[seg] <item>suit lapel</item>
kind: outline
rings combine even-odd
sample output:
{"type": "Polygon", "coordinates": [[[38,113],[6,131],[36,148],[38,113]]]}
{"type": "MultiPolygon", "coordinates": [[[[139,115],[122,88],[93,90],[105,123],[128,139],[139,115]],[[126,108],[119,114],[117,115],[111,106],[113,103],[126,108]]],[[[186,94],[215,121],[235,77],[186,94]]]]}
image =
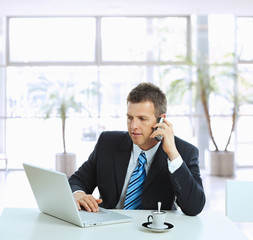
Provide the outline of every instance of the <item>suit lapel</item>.
{"type": "Polygon", "coordinates": [[[144,192],[157,176],[161,174],[164,170],[166,167],[168,170],[167,155],[164,151],[163,152],[162,145],[161,143],[158,149],[154,159],[151,165],[147,176],[145,182],[144,186],[143,191],[144,192]]]}
{"type": "Polygon", "coordinates": [[[118,196],[119,198],[124,184],[125,178],[127,171],[128,166],[131,154],[132,146],[133,145],[131,139],[128,134],[127,134],[125,139],[124,139],[120,145],[119,150],[114,154],[115,172],[116,180],[117,184],[118,196]]]}

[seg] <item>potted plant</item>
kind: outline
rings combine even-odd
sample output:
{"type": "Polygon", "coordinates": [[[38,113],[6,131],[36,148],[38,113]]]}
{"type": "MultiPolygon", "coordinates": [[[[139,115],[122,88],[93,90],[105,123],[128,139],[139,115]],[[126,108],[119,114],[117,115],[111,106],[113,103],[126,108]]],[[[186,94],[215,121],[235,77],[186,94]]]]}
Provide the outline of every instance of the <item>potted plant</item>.
{"type": "MultiPolygon", "coordinates": [[[[39,99],[40,109],[42,112],[45,119],[47,119],[53,116],[61,118],[62,143],[63,151],[62,153],[56,153],[55,166],[56,170],[65,173],[68,177],[72,175],[76,169],[76,154],[67,152],[66,143],[66,123],[70,112],[80,112],[83,108],[87,110],[83,105],[81,101],[76,100],[76,94],[73,83],[61,81],[49,81],[43,77],[41,82],[38,86],[34,86],[30,88],[30,94],[36,94],[36,99],[39,99]]],[[[38,104],[35,100],[34,104],[38,104]]]]}
{"type": "Polygon", "coordinates": [[[217,86],[216,82],[215,82],[217,78],[222,77],[230,78],[236,85],[236,74],[230,71],[223,71],[219,74],[215,75],[208,74],[205,69],[206,67],[209,69],[208,65],[202,64],[204,65],[198,65],[197,70],[197,90],[199,94],[197,96],[202,104],[204,113],[208,128],[209,135],[212,143],[214,147],[213,151],[209,150],[208,153],[209,153],[210,173],[211,175],[226,176],[233,176],[235,168],[235,156],[234,151],[229,151],[228,148],[230,144],[232,135],[235,129],[237,120],[239,107],[238,104],[238,96],[234,90],[234,92],[226,91],[226,94],[222,94],[219,88],[213,86],[217,86]],[[209,98],[211,94],[219,95],[226,100],[231,103],[231,110],[230,108],[231,116],[230,129],[228,133],[226,142],[223,149],[219,148],[214,136],[213,129],[209,107],[209,98]]]}
{"type": "MultiPolygon", "coordinates": [[[[180,95],[181,97],[190,89],[191,89],[195,105],[198,101],[202,107],[203,113],[205,117],[208,129],[209,136],[214,147],[213,151],[209,150],[210,165],[210,172],[212,175],[229,176],[234,175],[234,168],[235,164],[234,159],[234,152],[228,150],[231,140],[232,135],[235,129],[236,125],[239,107],[239,103],[238,93],[232,90],[233,91],[222,91],[219,87],[217,80],[220,77],[225,77],[228,79],[232,80],[235,85],[236,81],[235,80],[237,76],[231,69],[231,67],[229,71],[222,71],[218,73],[211,73],[210,66],[207,62],[202,60],[197,63],[193,63],[191,60],[187,60],[187,65],[191,67],[196,69],[196,79],[189,79],[188,81],[184,78],[171,81],[167,90],[167,94],[169,102],[174,102],[180,95]],[[227,139],[223,149],[219,148],[215,138],[213,129],[212,120],[212,115],[210,112],[209,99],[211,95],[217,95],[231,103],[231,109],[229,109],[231,114],[231,124],[227,139]]],[[[223,63],[223,66],[232,66],[232,63],[223,63]]],[[[217,64],[211,64],[214,68],[220,66],[217,64]]],[[[229,54],[225,57],[230,57],[231,59],[231,54],[229,54]]]]}

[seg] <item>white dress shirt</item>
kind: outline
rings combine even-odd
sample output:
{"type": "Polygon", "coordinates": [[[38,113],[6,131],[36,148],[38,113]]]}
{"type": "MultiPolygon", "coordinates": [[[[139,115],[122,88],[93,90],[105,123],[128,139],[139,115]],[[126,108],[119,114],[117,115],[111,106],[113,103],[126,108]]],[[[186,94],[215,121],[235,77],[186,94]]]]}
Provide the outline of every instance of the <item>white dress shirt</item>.
{"type": "MultiPolygon", "coordinates": [[[[153,160],[157,150],[161,142],[159,142],[152,148],[146,151],[144,151],[137,146],[138,145],[133,144],[133,148],[131,154],[129,163],[126,175],[125,180],[121,194],[118,204],[116,205],[116,209],[123,209],[124,207],[125,198],[129,181],[134,170],[137,167],[138,163],[138,158],[142,150],[145,154],[147,159],[147,164],[145,165],[146,175],[148,175],[148,172],[153,160]]],[[[171,162],[168,158],[168,168],[171,173],[174,173],[181,165],[183,161],[181,157],[182,156],[180,156],[175,159],[171,162]]]]}

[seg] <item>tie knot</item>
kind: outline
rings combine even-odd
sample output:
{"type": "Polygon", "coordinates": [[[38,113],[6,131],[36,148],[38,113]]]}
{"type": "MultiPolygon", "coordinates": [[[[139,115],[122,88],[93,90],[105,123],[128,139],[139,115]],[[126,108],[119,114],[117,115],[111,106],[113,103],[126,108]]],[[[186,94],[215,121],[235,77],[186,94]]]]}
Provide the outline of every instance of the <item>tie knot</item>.
{"type": "Polygon", "coordinates": [[[144,152],[141,152],[139,156],[139,162],[141,165],[145,165],[147,162],[146,156],[144,152]]]}

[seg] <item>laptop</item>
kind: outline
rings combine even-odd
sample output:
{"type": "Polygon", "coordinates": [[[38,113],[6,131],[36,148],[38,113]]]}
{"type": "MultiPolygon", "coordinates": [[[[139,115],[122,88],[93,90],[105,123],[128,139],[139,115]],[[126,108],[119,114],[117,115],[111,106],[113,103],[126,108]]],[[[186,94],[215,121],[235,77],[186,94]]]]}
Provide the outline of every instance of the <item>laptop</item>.
{"type": "Polygon", "coordinates": [[[118,223],[128,222],[132,220],[131,217],[125,215],[120,213],[105,209],[100,207],[99,212],[95,213],[83,210],[79,211],[78,209],[68,182],[68,180],[65,174],[51,170],[46,169],[26,163],[22,163],[24,168],[31,187],[39,208],[41,212],[63,220],[81,227],[87,227],[118,223]]]}

